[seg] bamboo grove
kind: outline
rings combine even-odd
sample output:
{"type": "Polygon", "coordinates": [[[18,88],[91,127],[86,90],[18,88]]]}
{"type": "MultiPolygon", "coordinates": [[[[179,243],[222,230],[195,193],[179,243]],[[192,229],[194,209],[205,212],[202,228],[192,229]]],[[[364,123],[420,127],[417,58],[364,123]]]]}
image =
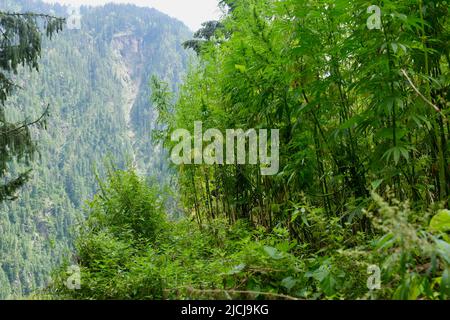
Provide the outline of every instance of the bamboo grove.
{"type": "Polygon", "coordinates": [[[449,5],[444,1],[383,1],[257,0],[237,0],[224,3],[229,12],[219,24],[215,23],[215,33],[198,40],[199,63],[191,69],[181,90],[179,100],[173,105],[163,83],[153,80],[153,99],[159,110],[159,121],[164,129],[160,134],[170,149],[170,132],[178,128],[192,130],[194,121],[202,121],[205,128],[218,128],[224,132],[228,128],[280,128],[280,172],[274,176],[260,176],[259,166],[185,165],[178,167],[183,202],[200,224],[225,215],[231,222],[242,218],[268,228],[280,225],[288,227],[293,239],[305,237],[300,208],[320,208],[324,215],[351,224],[354,231],[370,231],[370,226],[362,210],[370,204],[370,194],[373,190],[380,194],[391,193],[399,200],[410,200],[417,208],[425,208],[435,203],[447,205],[449,193],[449,128],[448,115],[450,92],[450,36],[449,5]],[[371,13],[367,10],[374,4],[381,9],[379,28],[368,29],[371,13]]]}

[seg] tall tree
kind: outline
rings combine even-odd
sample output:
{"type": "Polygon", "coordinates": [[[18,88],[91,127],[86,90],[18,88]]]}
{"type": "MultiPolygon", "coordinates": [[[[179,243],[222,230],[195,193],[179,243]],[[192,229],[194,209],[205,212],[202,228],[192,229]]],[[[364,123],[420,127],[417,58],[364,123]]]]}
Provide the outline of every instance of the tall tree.
{"type": "Polygon", "coordinates": [[[0,129],[0,179],[5,180],[0,183],[0,202],[14,198],[14,194],[28,179],[29,171],[20,173],[15,177],[8,176],[8,164],[15,160],[28,164],[37,150],[31,136],[30,129],[33,125],[44,126],[48,110],[45,110],[39,118],[33,121],[26,120],[21,123],[12,123],[8,121],[5,112],[5,103],[7,99],[18,86],[14,81],[13,77],[18,71],[19,66],[27,66],[32,70],[39,70],[38,60],[40,57],[42,36],[44,32],[46,36],[51,38],[53,34],[63,30],[64,19],[42,14],[28,13],[14,13],[0,12],[0,129]]]}
{"type": "Polygon", "coordinates": [[[223,30],[224,26],[218,21],[212,20],[214,21],[209,21],[202,23],[202,27],[194,33],[194,39],[186,41],[183,44],[184,48],[187,49],[189,48],[192,49],[199,55],[204,45],[212,41],[216,34],[217,30],[223,30]]]}

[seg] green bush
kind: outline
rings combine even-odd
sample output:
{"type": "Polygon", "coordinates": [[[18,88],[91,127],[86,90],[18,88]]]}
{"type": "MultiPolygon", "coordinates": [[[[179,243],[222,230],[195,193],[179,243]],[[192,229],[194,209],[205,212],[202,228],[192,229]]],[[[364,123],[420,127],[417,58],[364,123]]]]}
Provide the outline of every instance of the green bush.
{"type": "Polygon", "coordinates": [[[164,210],[164,199],[157,188],[149,186],[132,171],[118,171],[109,174],[108,185],[101,184],[101,191],[90,204],[89,220],[87,225],[90,230],[95,231],[106,229],[119,239],[134,241],[154,241],[159,234],[163,231],[166,225],[166,218],[164,210]]]}

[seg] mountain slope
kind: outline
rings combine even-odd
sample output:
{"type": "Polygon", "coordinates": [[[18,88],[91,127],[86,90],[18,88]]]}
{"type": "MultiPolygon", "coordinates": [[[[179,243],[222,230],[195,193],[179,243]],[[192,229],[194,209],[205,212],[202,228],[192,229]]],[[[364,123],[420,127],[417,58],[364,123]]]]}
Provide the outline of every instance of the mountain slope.
{"type": "MultiPolygon", "coordinates": [[[[11,119],[20,120],[23,115],[34,119],[49,103],[51,110],[47,131],[35,131],[41,156],[34,164],[33,178],[23,190],[17,202],[0,204],[0,299],[27,293],[46,284],[50,269],[68,254],[71,243],[71,231],[81,218],[79,213],[84,203],[96,190],[94,169],[98,168],[101,174],[105,159],[109,157],[119,167],[124,167],[129,163],[134,163],[142,173],[155,174],[163,179],[166,169],[162,164],[160,150],[153,145],[150,138],[155,116],[154,111],[149,100],[150,92],[148,81],[151,75],[155,74],[171,84],[174,90],[181,79],[190,56],[181,48],[181,43],[190,37],[190,31],[182,23],[152,9],[145,9],[130,5],[108,5],[94,8],[82,7],[82,30],[65,30],[50,41],[45,41],[40,72],[32,74],[24,69],[16,78],[23,88],[8,101],[8,114],[11,119]]],[[[67,16],[65,6],[44,4],[39,1],[7,1],[0,3],[0,10],[29,11],[54,14],[58,16],[67,16]]],[[[19,169],[18,165],[11,165],[11,173],[19,169]]]]}

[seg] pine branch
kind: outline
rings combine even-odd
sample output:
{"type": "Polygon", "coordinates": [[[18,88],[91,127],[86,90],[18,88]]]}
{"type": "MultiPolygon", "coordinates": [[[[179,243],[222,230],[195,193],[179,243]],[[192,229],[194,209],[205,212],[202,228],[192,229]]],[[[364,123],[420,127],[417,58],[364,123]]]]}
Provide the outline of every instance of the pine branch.
{"type": "Polygon", "coordinates": [[[18,127],[6,132],[3,132],[0,134],[5,135],[9,135],[20,131],[30,126],[32,126],[41,122],[48,114],[49,109],[49,105],[47,105],[46,109],[38,119],[32,122],[26,123],[19,127],[18,127]]]}

